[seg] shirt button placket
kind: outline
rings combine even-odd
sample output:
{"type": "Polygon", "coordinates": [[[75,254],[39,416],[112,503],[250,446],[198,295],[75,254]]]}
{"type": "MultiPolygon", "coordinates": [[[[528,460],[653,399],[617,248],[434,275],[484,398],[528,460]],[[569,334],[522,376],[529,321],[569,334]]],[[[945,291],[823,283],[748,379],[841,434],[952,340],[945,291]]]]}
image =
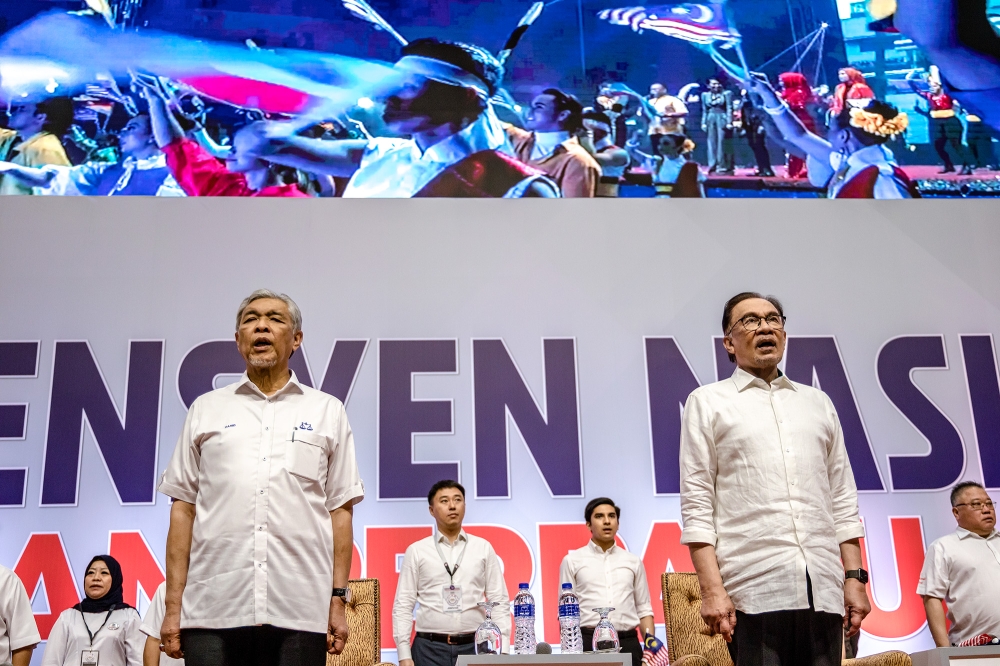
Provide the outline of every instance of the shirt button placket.
{"type": "Polygon", "coordinates": [[[275,413],[275,401],[269,398],[264,400],[259,435],[257,478],[257,491],[255,495],[254,532],[254,607],[255,623],[259,624],[268,623],[267,594],[267,535],[270,474],[270,463],[272,456],[275,413]]]}

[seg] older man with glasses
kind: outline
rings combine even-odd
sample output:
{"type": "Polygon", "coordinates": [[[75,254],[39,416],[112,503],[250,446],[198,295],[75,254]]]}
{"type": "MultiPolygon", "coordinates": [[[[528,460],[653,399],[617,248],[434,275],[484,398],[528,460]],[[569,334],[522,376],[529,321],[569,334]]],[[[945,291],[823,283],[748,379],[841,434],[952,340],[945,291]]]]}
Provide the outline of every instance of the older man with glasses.
{"type": "Polygon", "coordinates": [[[1000,637],[1000,610],[997,605],[1000,594],[1000,534],[996,529],[996,519],[993,502],[982,486],[975,481],[964,481],[954,487],[950,496],[952,511],[958,524],[957,530],[933,542],[927,552],[916,592],[923,597],[928,624],[936,645],[942,647],[960,644],[983,634],[1000,637]],[[946,625],[943,602],[947,603],[947,616],[951,623],[950,630],[946,625]]]}
{"type": "Polygon", "coordinates": [[[790,381],[778,368],[786,343],[784,308],[776,298],[746,291],[731,298],[724,307],[722,322],[725,348],[738,367],[731,378],[695,389],[684,407],[680,452],[682,542],[689,546],[702,591],[701,615],[713,634],[723,634],[735,666],[840,666],[844,633],[856,635],[871,606],[866,593],[867,572],[861,568],[860,539],[864,534],[858,511],[856,487],[837,414],[829,397],[816,388],[790,381]]]}

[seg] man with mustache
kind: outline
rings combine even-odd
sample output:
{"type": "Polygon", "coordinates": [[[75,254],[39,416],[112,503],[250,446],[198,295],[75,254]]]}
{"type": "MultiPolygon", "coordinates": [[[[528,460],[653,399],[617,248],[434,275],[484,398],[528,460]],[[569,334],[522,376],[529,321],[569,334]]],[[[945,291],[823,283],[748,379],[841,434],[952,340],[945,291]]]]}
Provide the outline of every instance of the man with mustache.
{"type": "Polygon", "coordinates": [[[856,487],[837,414],[829,397],[818,389],[791,381],[778,369],[786,343],[784,310],[776,298],[746,291],[728,300],[722,316],[723,344],[737,367],[731,378],[701,387],[691,393],[684,408],[680,448],[681,510],[684,526],[681,542],[689,546],[701,589],[701,614],[712,633],[724,635],[735,666],[840,666],[844,634],[855,636],[870,610],[859,540],[865,533],[859,518],[856,487]]]}
{"type": "Polygon", "coordinates": [[[349,634],[344,607],[350,602],[349,577],[353,545],[352,526],[353,506],[364,498],[364,486],[358,472],[353,437],[343,404],[338,399],[300,383],[288,363],[303,341],[301,311],[289,296],[261,289],[244,299],[237,311],[235,340],[247,371],[237,383],[201,395],[190,407],[183,430],[157,490],[173,498],[167,539],[165,613],[159,634],[166,654],[191,666],[324,666],[327,654],[341,654],[349,634]]]}
{"type": "Polygon", "coordinates": [[[273,124],[259,133],[260,141],[254,149],[264,159],[319,174],[351,178],[343,195],[348,198],[431,197],[559,197],[558,187],[538,170],[524,164],[515,158],[489,100],[498,90],[503,70],[498,60],[486,50],[476,46],[427,38],[415,40],[403,47],[401,59],[394,65],[397,75],[385,83],[379,98],[385,102],[383,119],[391,133],[411,137],[327,141],[296,136],[283,136],[280,124],[273,124]]]}

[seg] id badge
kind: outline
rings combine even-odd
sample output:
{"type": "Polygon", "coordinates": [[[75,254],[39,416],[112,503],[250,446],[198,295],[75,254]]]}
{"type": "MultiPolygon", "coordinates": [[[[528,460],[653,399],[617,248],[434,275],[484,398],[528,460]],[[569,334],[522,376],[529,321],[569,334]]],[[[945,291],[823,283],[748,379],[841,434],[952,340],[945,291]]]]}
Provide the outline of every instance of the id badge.
{"type": "Polygon", "coordinates": [[[442,591],[443,597],[444,612],[453,613],[461,612],[462,591],[460,586],[444,586],[442,591]]]}
{"type": "Polygon", "coordinates": [[[99,651],[96,649],[86,649],[82,650],[81,661],[81,666],[98,666],[99,662],[99,651]]]}

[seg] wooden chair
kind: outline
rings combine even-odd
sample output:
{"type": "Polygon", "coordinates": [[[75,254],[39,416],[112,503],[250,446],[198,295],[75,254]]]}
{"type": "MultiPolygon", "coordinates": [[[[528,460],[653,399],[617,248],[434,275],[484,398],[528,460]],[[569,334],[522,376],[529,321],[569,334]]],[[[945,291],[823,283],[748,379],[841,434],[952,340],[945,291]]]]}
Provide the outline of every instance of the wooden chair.
{"type": "MultiPolygon", "coordinates": [[[[668,650],[671,664],[679,666],[734,666],[722,635],[710,636],[708,628],[700,616],[701,600],[697,575],[692,573],[663,573],[661,581],[668,650]]],[[[891,651],[856,659],[843,660],[843,666],[912,666],[910,658],[905,652],[891,651]]]]}
{"type": "Polygon", "coordinates": [[[339,656],[327,655],[327,666],[396,666],[393,664],[381,662],[380,603],[379,580],[374,578],[349,580],[348,585],[351,590],[352,600],[345,610],[349,629],[349,637],[344,650],[339,656]]]}

